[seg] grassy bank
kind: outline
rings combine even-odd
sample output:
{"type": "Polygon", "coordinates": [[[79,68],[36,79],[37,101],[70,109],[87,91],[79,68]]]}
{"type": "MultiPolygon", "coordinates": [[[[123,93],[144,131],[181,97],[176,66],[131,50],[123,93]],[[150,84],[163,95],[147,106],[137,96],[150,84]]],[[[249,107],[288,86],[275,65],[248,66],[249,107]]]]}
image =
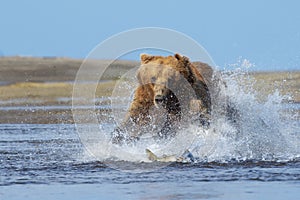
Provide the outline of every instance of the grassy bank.
{"type": "MultiPolygon", "coordinates": [[[[1,57],[0,62],[0,107],[7,109],[0,110],[0,123],[17,123],[21,122],[28,123],[60,123],[58,122],[72,123],[72,118],[70,109],[65,110],[54,110],[50,111],[44,110],[40,110],[33,112],[29,111],[33,109],[18,111],[9,109],[10,106],[24,106],[30,108],[36,106],[63,105],[71,106],[72,102],[73,83],[76,77],[76,74],[82,63],[82,60],[63,58],[45,58],[1,57]]],[[[300,70],[293,72],[254,72],[249,74],[249,78],[254,78],[256,82],[254,87],[263,98],[277,90],[283,95],[288,94],[292,96],[291,101],[300,103],[300,70]]],[[[123,61],[112,62],[110,69],[106,71],[102,77],[102,81],[98,84],[95,97],[110,96],[117,79],[124,73],[138,64],[137,62],[123,61]]],[[[104,60],[94,60],[90,66],[92,70],[106,66],[112,61],[104,60]]],[[[81,82],[79,86],[84,91],[97,82],[81,82]]]]}

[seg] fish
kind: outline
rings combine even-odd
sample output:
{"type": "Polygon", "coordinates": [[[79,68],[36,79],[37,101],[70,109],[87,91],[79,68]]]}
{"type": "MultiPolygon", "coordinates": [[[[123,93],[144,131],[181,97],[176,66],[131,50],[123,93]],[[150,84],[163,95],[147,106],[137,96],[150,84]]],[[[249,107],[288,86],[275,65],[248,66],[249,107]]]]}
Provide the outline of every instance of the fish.
{"type": "Polygon", "coordinates": [[[185,151],[181,156],[171,155],[164,155],[160,157],[154,154],[151,150],[147,148],[145,151],[146,151],[147,156],[150,161],[157,162],[173,162],[188,163],[195,162],[195,159],[191,152],[189,150],[185,150],[185,151]]]}

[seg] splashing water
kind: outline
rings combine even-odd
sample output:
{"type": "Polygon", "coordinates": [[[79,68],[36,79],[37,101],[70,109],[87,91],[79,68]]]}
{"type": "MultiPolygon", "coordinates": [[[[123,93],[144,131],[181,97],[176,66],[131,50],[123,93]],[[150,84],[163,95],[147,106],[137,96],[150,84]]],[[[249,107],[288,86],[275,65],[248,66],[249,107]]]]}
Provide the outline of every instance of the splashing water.
{"type": "MultiPolygon", "coordinates": [[[[105,144],[111,142],[107,139],[103,140],[101,145],[93,147],[93,153],[99,160],[122,160],[136,162],[147,161],[147,157],[145,153],[145,148],[150,148],[159,155],[179,155],[187,149],[191,151],[196,160],[200,162],[218,162],[254,160],[263,161],[290,161],[299,159],[300,155],[300,124],[297,118],[299,116],[286,112],[286,105],[284,102],[289,96],[282,95],[277,91],[269,95],[263,100],[261,100],[262,92],[254,89],[255,81],[248,73],[240,69],[232,71],[224,71],[220,74],[221,80],[225,82],[226,86],[219,85],[218,97],[213,100],[213,104],[211,125],[208,130],[191,124],[184,128],[180,129],[171,142],[158,142],[150,139],[146,140],[140,140],[136,144],[119,146],[115,145],[104,148],[105,144]],[[224,103],[232,105],[237,112],[235,121],[228,119],[224,111],[224,103]],[[162,146],[168,146],[162,150],[162,146]]],[[[102,131],[108,136],[114,127],[111,125],[102,127],[102,131]]],[[[127,108],[130,103],[129,94],[126,99],[121,101],[128,106],[121,105],[120,107],[127,108]]],[[[136,85],[131,83],[128,85],[122,83],[123,86],[132,91],[136,85]]],[[[242,62],[242,67],[248,68],[249,62],[242,62]]],[[[288,109],[293,109],[291,104],[288,109]]]]}
{"type": "MultiPolygon", "coordinates": [[[[242,160],[284,161],[289,161],[300,157],[300,129],[299,122],[296,120],[297,116],[285,113],[286,106],[283,101],[290,97],[282,95],[277,91],[267,96],[266,100],[262,101],[258,99],[262,94],[254,89],[255,80],[250,78],[249,74],[238,70],[230,73],[223,72],[222,78],[226,83],[228,87],[224,87],[222,92],[226,94],[231,104],[233,104],[238,113],[237,122],[233,123],[220,114],[221,110],[215,110],[212,125],[207,134],[202,134],[196,142],[193,151],[198,152],[195,154],[200,160],[215,161],[242,160]]],[[[219,99],[214,103],[219,103],[223,99],[219,99]]]]}

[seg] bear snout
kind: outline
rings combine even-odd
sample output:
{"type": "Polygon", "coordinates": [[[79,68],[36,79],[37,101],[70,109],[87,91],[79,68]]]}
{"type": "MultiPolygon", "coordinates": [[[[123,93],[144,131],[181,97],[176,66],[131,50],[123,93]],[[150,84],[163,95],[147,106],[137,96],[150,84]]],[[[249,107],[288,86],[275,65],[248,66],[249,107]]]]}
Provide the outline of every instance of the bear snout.
{"type": "Polygon", "coordinates": [[[162,107],[160,106],[165,107],[166,105],[168,100],[168,96],[164,94],[156,94],[154,97],[154,105],[158,108],[162,107]]]}
{"type": "Polygon", "coordinates": [[[164,96],[162,95],[156,95],[154,99],[155,103],[157,104],[161,104],[164,100],[164,96]]]}

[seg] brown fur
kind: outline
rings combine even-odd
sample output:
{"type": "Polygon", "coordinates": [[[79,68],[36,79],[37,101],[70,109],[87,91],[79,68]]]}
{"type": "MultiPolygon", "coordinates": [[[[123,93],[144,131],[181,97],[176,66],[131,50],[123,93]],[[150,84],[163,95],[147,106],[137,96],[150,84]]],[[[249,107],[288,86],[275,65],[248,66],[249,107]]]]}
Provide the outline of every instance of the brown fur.
{"type": "MultiPolygon", "coordinates": [[[[134,98],[130,106],[128,113],[124,122],[123,127],[127,127],[129,124],[140,127],[145,126],[149,123],[149,110],[154,106],[158,106],[162,104],[167,111],[168,115],[168,120],[162,130],[163,134],[170,134],[163,129],[166,129],[174,123],[180,121],[181,115],[181,110],[178,99],[172,94],[167,85],[172,83],[175,88],[181,87],[180,82],[180,78],[184,77],[194,91],[197,98],[190,101],[190,107],[192,112],[199,114],[199,117],[206,121],[208,120],[207,116],[210,114],[211,106],[211,98],[207,84],[204,78],[197,68],[191,63],[187,57],[176,54],[173,56],[162,57],[164,56],[153,56],[142,54],[141,57],[141,66],[138,71],[137,76],[139,83],[139,85],[134,94],[134,98]]],[[[140,133],[129,133],[134,137],[138,137],[140,133]]]]}

